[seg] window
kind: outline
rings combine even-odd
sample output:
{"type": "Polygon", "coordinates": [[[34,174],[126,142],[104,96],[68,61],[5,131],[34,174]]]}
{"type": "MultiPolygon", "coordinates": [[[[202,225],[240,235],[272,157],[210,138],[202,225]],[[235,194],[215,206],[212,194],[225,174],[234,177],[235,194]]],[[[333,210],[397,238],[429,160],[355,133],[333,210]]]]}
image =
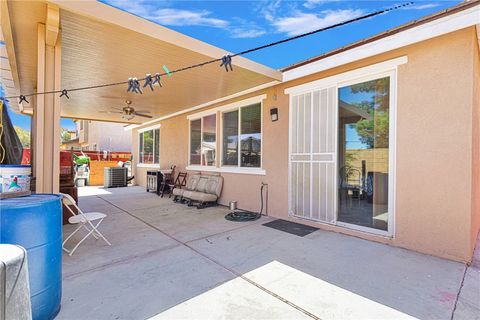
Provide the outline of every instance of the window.
{"type": "Polygon", "coordinates": [[[216,166],[216,114],[212,114],[195,120],[190,121],[190,165],[216,166]]]}
{"type": "Polygon", "coordinates": [[[256,104],[240,108],[236,110],[223,113],[223,151],[222,162],[223,166],[233,166],[261,168],[261,103],[256,104]]]}
{"type": "Polygon", "coordinates": [[[389,222],[389,195],[390,163],[389,159],[390,147],[389,139],[390,135],[390,77],[384,77],[339,88],[338,93],[339,117],[338,138],[338,163],[340,170],[338,209],[338,221],[387,231],[389,222]]]}
{"type": "Polygon", "coordinates": [[[139,133],[139,163],[146,164],[159,164],[159,128],[155,128],[153,129],[146,130],[139,133]]]}

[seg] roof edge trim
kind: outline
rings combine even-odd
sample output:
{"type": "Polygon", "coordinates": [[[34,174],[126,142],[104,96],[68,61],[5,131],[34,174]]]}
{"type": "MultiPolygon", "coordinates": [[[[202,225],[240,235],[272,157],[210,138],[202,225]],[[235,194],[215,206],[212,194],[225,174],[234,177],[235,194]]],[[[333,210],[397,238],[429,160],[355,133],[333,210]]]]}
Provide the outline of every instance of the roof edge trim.
{"type": "Polygon", "coordinates": [[[329,56],[319,58],[311,62],[301,63],[297,66],[293,66],[285,68],[283,74],[283,82],[289,81],[330,69],[353,62],[423,41],[448,33],[472,26],[476,25],[480,19],[480,2],[476,2],[477,5],[455,13],[425,23],[377,40],[363,44],[354,43],[351,48],[346,47],[344,50],[329,56]]]}

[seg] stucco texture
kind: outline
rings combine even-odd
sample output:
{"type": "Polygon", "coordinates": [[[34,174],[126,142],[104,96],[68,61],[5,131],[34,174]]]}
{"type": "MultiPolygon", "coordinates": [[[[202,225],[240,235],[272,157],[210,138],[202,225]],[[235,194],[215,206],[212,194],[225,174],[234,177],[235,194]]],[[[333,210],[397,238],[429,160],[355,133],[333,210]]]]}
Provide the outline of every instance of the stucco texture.
{"type": "MultiPolygon", "coordinates": [[[[395,232],[392,238],[372,235],[339,227],[304,221],[304,223],[352,235],[459,261],[469,261],[473,250],[473,240],[479,226],[478,207],[479,182],[478,157],[480,146],[478,137],[479,129],[478,48],[475,38],[475,28],[472,27],[356,62],[288,82],[206,108],[212,108],[265,93],[267,97],[263,102],[263,166],[267,175],[255,175],[224,173],[225,182],[220,204],[226,204],[231,200],[237,200],[240,208],[258,211],[260,200],[259,193],[261,181],[268,183],[268,214],[283,219],[296,219],[288,216],[288,95],[283,94],[286,88],[402,56],[408,56],[408,63],[399,66],[397,77],[397,106],[396,143],[395,232]],[[269,110],[274,107],[279,108],[279,121],[271,122],[269,110]]],[[[160,137],[160,167],[165,168],[173,164],[183,171],[187,165],[188,151],[188,114],[184,114],[161,121],[160,137]]],[[[136,184],[145,185],[145,168],[136,167],[136,184]]],[[[134,159],[138,158],[138,131],[133,129],[134,159]]]]}
{"type": "MultiPolygon", "coordinates": [[[[471,234],[472,252],[480,229],[480,42],[478,47],[474,45],[473,66],[473,109],[472,124],[473,128],[472,139],[472,194],[471,196],[472,202],[471,220],[472,218],[471,229],[471,234]]],[[[477,35],[480,34],[480,26],[477,25],[477,35]]],[[[473,35],[473,36],[475,40],[475,35],[473,35]]]]}

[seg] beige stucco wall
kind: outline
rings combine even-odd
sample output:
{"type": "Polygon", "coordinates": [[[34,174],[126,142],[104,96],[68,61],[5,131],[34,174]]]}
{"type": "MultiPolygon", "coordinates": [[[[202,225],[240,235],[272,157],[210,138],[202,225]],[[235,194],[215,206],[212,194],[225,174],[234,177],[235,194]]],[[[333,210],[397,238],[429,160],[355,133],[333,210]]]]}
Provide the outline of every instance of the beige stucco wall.
{"type": "MultiPolygon", "coordinates": [[[[473,101],[472,124],[473,128],[472,141],[472,146],[473,150],[472,155],[472,206],[471,241],[472,245],[470,250],[473,251],[480,228],[480,50],[479,46],[474,46],[473,65],[473,75],[474,79],[473,86],[473,101]]],[[[480,27],[476,28],[480,29],[480,27]]]]}
{"type": "MultiPolygon", "coordinates": [[[[265,176],[224,173],[225,183],[220,203],[226,204],[231,200],[237,200],[240,209],[259,210],[259,188],[262,181],[268,183],[269,196],[268,215],[288,219],[288,202],[288,96],[283,93],[286,88],[401,56],[408,55],[408,63],[398,67],[398,84],[396,178],[395,237],[389,238],[371,235],[334,226],[305,222],[327,229],[407,248],[459,261],[467,261],[471,258],[472,220],[474,207],[479,205],[472,198],[474,186],[472,176],[474,161],[472,157],[472,122],[473,80],[474,28],[468,28],[436,38],[286,83],[212,106],[210,108],[262,94],[268,95],[263,104],[263,168],[267,171],[265,176]],[[279,108],[279,120],[271,123],[269,111],[273,107],[279,108]]],[[[187,113],[161,122],[160,167],[165,168],[173,163],[184,170],[187,162],[188,134],[187,113]]],[[[136,183],[145,185],[145,168],[136,168],[136,183]]],[[[138,152],[138,139],[137,130],[133,130],[134,153],[138,152]]]]}

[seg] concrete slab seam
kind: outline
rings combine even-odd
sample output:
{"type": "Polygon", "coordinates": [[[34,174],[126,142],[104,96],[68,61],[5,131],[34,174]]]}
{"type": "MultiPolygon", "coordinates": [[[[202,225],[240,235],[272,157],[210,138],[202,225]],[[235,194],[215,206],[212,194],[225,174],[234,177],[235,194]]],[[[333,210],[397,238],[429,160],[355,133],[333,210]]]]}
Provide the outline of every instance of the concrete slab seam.
{"type": "Polygon", "coordinates": [[[459,300],[460,294],[464,285],[464,282],[466,275],[468,267],[468,266],[465,265],[463,273],[461,282],[457,293],[456,296],[453,308],[451,313],[450,320],[453,320],[454,316],[457,306],[459,300]]]}
{"type": "Polygon", "coordinates": [[[154,229],[182,245],[188,248],[199,255],[212,262],[236,276],[240,278],[268,294],[288,305],[294,308],[315,320],[320,320],[321,318],[297,305],[282,297],[270,290],[250,279],[230,268],[224,265],[212,258],[176,238],[153,225],[136,216],[132,214],[126,210],[103,198],[99,197],[111,205],[119,209],[138,220],[144,223],[150,227],[154,229]]]}

